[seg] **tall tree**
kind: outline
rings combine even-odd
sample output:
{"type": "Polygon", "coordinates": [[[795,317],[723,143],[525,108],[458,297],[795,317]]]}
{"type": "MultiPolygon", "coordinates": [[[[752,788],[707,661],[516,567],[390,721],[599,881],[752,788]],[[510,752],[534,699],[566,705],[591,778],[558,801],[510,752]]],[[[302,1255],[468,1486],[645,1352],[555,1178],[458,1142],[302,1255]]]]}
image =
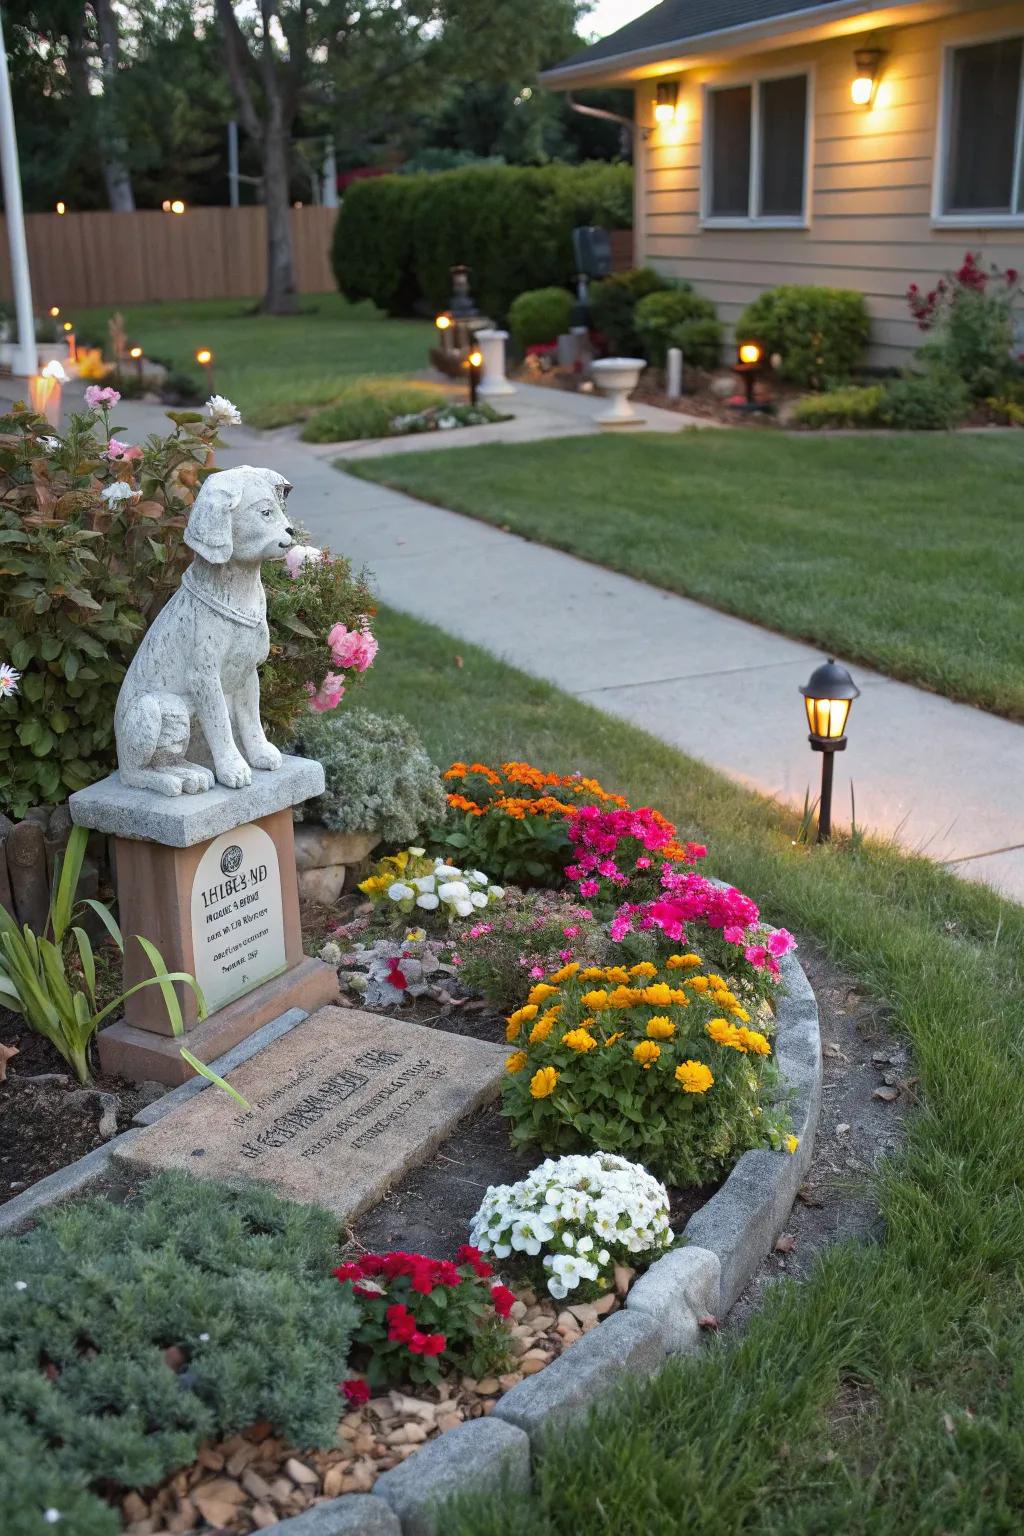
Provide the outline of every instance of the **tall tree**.
{"type": "Polygon", "coordinates": [[[103,92],[99,106],[100,138],[104,172],[110,208],[115,212],[135,212],[135,202],[124,135],[119,118],[118,75],[120,60],[120,41],[118,20],[111,0],[91,0],[91,7],[95,17],[103,92]]]}

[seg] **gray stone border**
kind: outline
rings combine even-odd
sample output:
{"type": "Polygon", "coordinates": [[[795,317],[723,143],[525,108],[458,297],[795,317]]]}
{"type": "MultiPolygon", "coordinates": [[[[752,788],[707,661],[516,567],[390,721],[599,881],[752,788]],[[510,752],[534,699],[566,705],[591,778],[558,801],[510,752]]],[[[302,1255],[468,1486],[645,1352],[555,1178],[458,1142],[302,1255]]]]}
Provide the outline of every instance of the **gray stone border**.
{"type": "MultiPolygon", "coordinates": [[[[520,1498],[529,1491],[531,1459],[542,1452],[545,1435],[562,1431],[627,1373],[640,1378],[654,1373],[669,1356],[697,1353],[703,1316],[723,1316],[735,1302],[782,1229],[810,1165],[821,1103],[822,1067],[818,1012],[813,990],[794,954],[781,959],[783,995],[777,1008],[774,1053],[800,1145],[793,1154],[755,1150],[743,1154],[719,1191],[690,1220],[683,1232],[687,1243],[657,1260],[633,1286],[622,1309],[601,1322],[543,1371],[524,1379],[496,1403],[490,1416],[470,1421],[423,1444],[409,1459],[380,1476],[371,1495],[350,1494],[315,1506],[275,1527],[284,1536],[443,1536],[443,1506],[455,1495],[491,1493],[520,1498]]],[[[10,1231],[38,1210],[79,1189],[104,1170],[112,1152],[140,1133],[132,1129],[0,1207],[0,1234],[10,1231]]],[[[301,1021],[292,1009],[213,1065],[227,1070],[301,1021]]],[[[148,1123],[207,1085],[190,1082],[141,1112],[137,1119],[148,1123]]]]}

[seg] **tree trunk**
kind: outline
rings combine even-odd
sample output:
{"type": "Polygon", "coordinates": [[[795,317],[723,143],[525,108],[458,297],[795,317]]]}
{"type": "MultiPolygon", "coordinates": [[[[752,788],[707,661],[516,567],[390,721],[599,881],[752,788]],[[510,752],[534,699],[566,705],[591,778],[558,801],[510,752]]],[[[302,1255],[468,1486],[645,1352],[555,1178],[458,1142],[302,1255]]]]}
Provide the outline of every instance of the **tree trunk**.
{"type": "Polygon", "coordinates": [[[268,244],[267,288],[262,307],[265,313],[280,315],[295,314],[298,309],[298,296],[295,283],[293,250],[290,223],[288,137],[283,126],[278,102],[271,102],[264,125],[263,165],[268,244]]]}
{"type": "Polygon", "coordinates": [[[116,70],[119,54],[119,39],[117,18],[109,0],[91,0],[97,23],[104,90],[99,112],[104,176],[111,210],[117,212],[135,212],[135,203],[131,178],[126,162],[127,149],[116,123],[116,70]]]}

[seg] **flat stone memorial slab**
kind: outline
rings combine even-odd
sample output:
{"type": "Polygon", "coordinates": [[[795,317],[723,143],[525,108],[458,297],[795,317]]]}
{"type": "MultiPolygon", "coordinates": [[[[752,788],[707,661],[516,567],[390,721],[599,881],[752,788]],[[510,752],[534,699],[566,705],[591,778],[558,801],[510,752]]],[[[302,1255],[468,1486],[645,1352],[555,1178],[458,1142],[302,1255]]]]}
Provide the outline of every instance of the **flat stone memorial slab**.
{"type": "Polygon", "coordinates": [[[284,1197],[324,1206],[343,1221],[350,1221],[379,1198],[408,1168],[425,1159],[469,1112],[498,1095],[507,1048],[364,1012],[327,1007],[319,1011],[229,1074],[227,1080],[251,1104],[248,1113],[216,1088],[210,1088],[148,1128],[125,1149],[124,1160],[153,1172],[173,1167],[237,1187],[265,1184],[284,1197]]]}

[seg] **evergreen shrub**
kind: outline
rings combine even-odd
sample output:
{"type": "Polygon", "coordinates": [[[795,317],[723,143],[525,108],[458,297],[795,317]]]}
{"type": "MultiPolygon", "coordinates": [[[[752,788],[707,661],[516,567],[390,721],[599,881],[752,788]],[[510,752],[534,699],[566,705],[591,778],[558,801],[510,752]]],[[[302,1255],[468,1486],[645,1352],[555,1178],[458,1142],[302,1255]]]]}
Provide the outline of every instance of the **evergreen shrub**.
{"type": "Polygon", "coordinates": [[[565,289],[558,286],[524,291],[514,299],[509,310],[509,327],[515,341],[520,348],[551,342],[568,330],[573,303],[572,295],[565,289]]]}
{"type": "Polygon", "coordinates": [[[296,818],[323,822],[329,829],[340,832],[375,831],[388,843],[405,844],[414,840],[424,825],[445,815],[446,797],[439,770],[429,758],[415,729],[402,716],[380,716],[358,706],[341,715],[305,715],[290,750],[322,762],[327,780],[324,794],[296,808],[296,818]]]}
{"type": "Polygon", "coordinates": [[[741,313],[736,325],[737,339],[759,341],[767,354],[779,356],[778,371],[783,378],[802,386],[817,388],[848,378],[861,361],[869,339],[870,323],[863,294],[845,289],[789,284],[765,291],[741,313]]]}

